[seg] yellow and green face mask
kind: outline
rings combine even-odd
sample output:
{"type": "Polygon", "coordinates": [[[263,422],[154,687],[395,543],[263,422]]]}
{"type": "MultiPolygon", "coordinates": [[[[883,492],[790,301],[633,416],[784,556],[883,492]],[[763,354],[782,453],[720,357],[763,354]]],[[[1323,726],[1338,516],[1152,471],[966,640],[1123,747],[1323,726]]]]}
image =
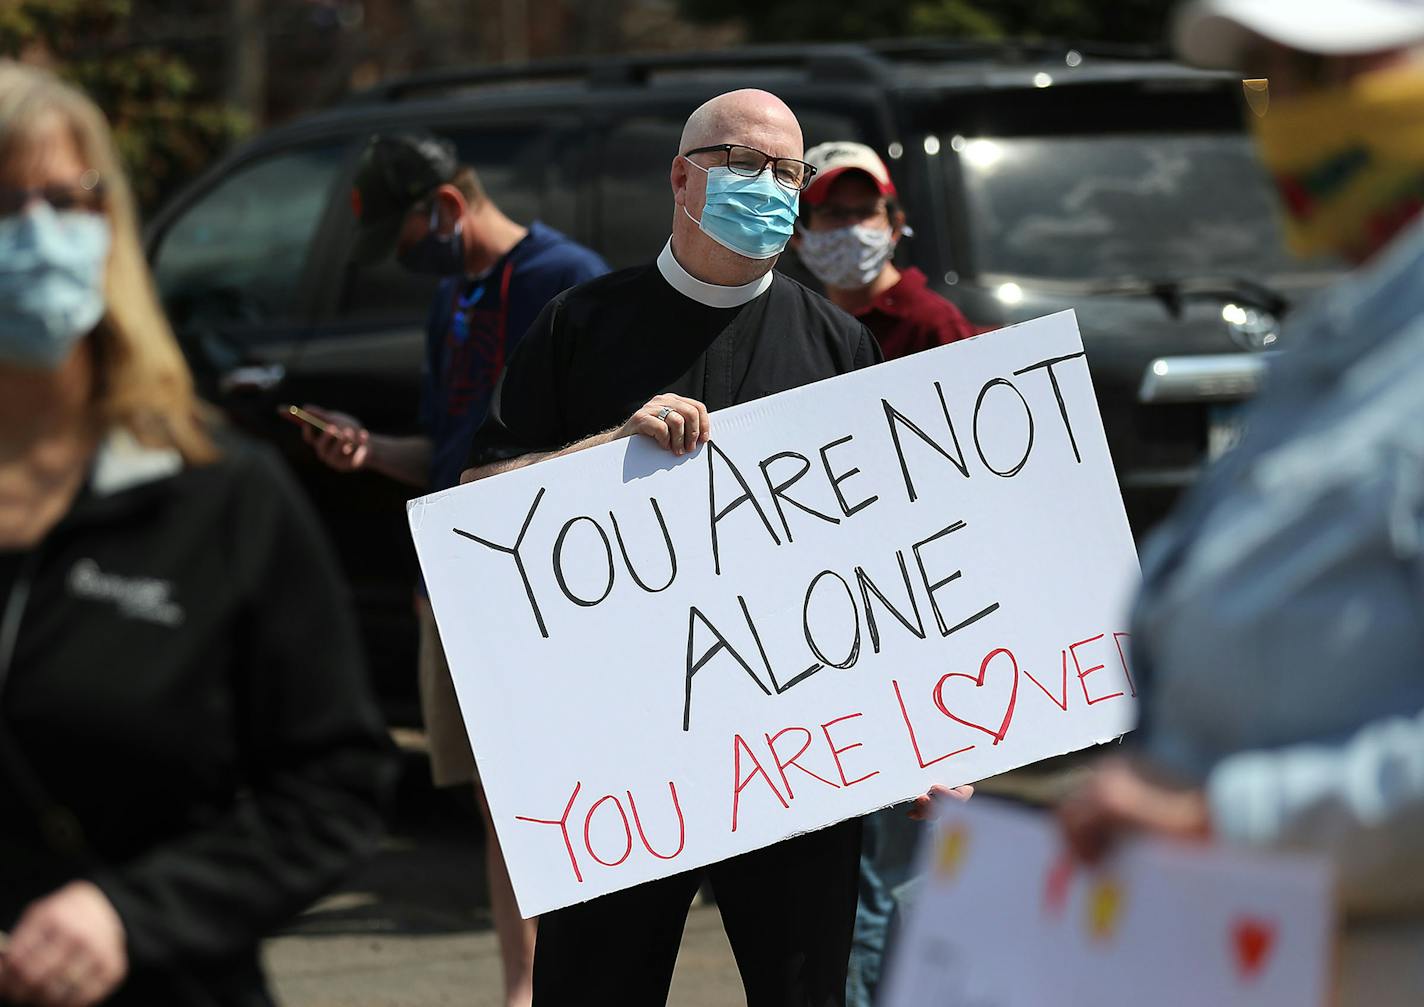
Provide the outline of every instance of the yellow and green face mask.
{"type": "Polygon", "coordinates": [[[1412,65],[1365,74],[1341,88],[1271,103],[1265,115],[1253,118],[1257,143],[1265,165],[1275,179],[1286,216],[1286,242],[1296,255],[1342,254],[1354,260],[1363,259],[1385,243],[1424,208],[1424,67],[1412,65]]]}

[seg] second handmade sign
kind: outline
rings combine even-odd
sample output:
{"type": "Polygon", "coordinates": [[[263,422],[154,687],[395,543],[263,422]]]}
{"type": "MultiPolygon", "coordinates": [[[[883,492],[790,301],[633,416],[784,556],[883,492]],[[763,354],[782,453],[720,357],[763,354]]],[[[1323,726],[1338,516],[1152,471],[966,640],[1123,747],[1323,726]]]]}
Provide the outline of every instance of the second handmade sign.
{"type": "Polygon", "coordinates": [[[1082,866],[1068,853],[1052,815],[979,799],[946,809],[927,836],[920,857],[921,888],[912,901],[880,1002],[887,1007],[983,1007],[1040,1007],[1046,1003],[1068,1007],[1200,1007],[1319,1007],[1326,1003],[1333,922],[1330,871],[1322,860],[1150,839],[1133,840],[1098,868],[1082,866]]]}

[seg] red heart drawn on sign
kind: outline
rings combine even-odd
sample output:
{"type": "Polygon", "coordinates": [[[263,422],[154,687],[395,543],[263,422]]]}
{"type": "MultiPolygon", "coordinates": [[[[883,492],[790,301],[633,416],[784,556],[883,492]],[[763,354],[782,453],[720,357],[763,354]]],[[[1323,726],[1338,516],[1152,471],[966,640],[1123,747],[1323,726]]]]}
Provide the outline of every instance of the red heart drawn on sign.
{"type": "Polygon", "coordinates": [[[1233,923],[1232,935],[1236,953],[1238,970],[1242,978],[1251,979],[1263,969],[1272,951],[1276,934],[1276,927],[1272,922],[1258,918],[1242,917],[1233,923]]]}
{"type": "Polygon", "coordinates": [[[1044,899],[1044,913],[1052,918],[1061,915],[1070,894],[1072,880],[1077,867],[1077,860],[1071,851],[1065,850],[1050,867],[1045,880],[1044,899]]]}
{"type": "Polygon", "coordinates": [[[942,714],[950,719],[991,736],[995,746],[1003,740],[1009,728],[1015,707],[1020,669],[1014,656],[1007,648],[999,648],[990,652],[983,660],[977,676],[964,673],[950,673],[943,676],[936,685],[933,694],[935,704],[942,714]],[[973,682],[976,689],[983,688],[990,664],[1001,654],[1007,656],[1012,665],[1012,686],[1002,719],[996,730],[955,715],[949,711],[944,701],[943,691],[946,684],[950,679],[960,678],[973,682]]]}

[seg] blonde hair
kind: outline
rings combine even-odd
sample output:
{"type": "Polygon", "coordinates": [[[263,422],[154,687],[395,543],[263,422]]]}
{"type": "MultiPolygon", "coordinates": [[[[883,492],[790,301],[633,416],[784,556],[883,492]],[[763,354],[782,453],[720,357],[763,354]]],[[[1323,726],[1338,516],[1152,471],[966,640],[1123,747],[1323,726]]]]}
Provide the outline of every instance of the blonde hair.
{"type": "Polygon", "coordinates": [[[176,449],[189,464],[208,462],[217,456],[189,370],[159,303],[140,243],[135,205],[103,114],[89,98],[48,71],[0,59],[0,158],[23,156],[24,145],[57,118],[69,129],[85,166],[97,172],[104,188],[104,204],[112,235],[105,279],[106,313],[91,334],[95,379],[92,401],[93,419],[100,429],[123,427],[147,446],[176,449]]]}

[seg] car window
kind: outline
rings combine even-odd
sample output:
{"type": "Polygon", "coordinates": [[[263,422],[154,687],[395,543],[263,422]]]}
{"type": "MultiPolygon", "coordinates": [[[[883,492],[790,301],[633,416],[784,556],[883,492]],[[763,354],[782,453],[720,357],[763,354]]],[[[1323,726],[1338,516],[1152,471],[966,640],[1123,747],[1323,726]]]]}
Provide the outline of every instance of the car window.
{"type": "Polygon", "coordinates": [[[682,132],[683,120],[669,115],[661,116],[643,115],[624,118],[603,133],[598,179],[598,211],[594,247],[615,270],[652,261],[669,235],[672,208],[668,174],[682,132]]]}
{"type": "MultiPolygon", "coordinates": [[[[851,113],[812,106],[799,102],[792,103],[803,132],[805,148],[809,149],[821,143],[840,140],[847,140],[867,143],[874,147],[878,145],[869,134],[867,123],[862,117],[851,113]]],[[[885,157],[885,152],[881,150],[881,156],[885,157]]]]}
{"type": "MultiPolygon", "coordinates": [[[[547,143],[546,132],[538,126],[524,127],[437,128],[433,131],[455,143],[460,161],[474,167],[487,194],[506,216],[523,225],[540,218],[547,143]]],[[[376,322],[424,319],[437,279],[408,272],[392,257],[370,267],[347,266],[337,306],[337,319],[349,322],[376,322]]]]}
{"type": "Polygon", "coordinates": [[[1245,134],[1204,132],[1002,137],[945,137],[942,144],[958,155],[969,207],[971,238],[978,268],[984,272],[1067,280],[1233,276],[1267,278],[1330,267],[1327,263],[1299,264],[1285,254],[1268,180],[1245,134]]]}
{"type": "MultiPolygon", "coordinates": [[[[603,131],[602,156],[598,158],[598,212],[594,246],[615,269],[652,261],[669,235],[673,205],[669,185],[669,168],[676,153],[688,109],[627,117],[603,131]]],[[[866,132],[863,122],[852,113],[793,104],[808,148],[820,142],[835,139],[863,140],[866,132]]]]}
{"type": "Polygon", "coordinates": [[[154,254],[154,275],[166,310],[180,330],[192,324],[263,327],[300,321],[301,285],[316,229],[332,196],[331,190],[349,147],[338,142],[281,151],[242,165],[196,201],[166,229],[154,254]]]}

